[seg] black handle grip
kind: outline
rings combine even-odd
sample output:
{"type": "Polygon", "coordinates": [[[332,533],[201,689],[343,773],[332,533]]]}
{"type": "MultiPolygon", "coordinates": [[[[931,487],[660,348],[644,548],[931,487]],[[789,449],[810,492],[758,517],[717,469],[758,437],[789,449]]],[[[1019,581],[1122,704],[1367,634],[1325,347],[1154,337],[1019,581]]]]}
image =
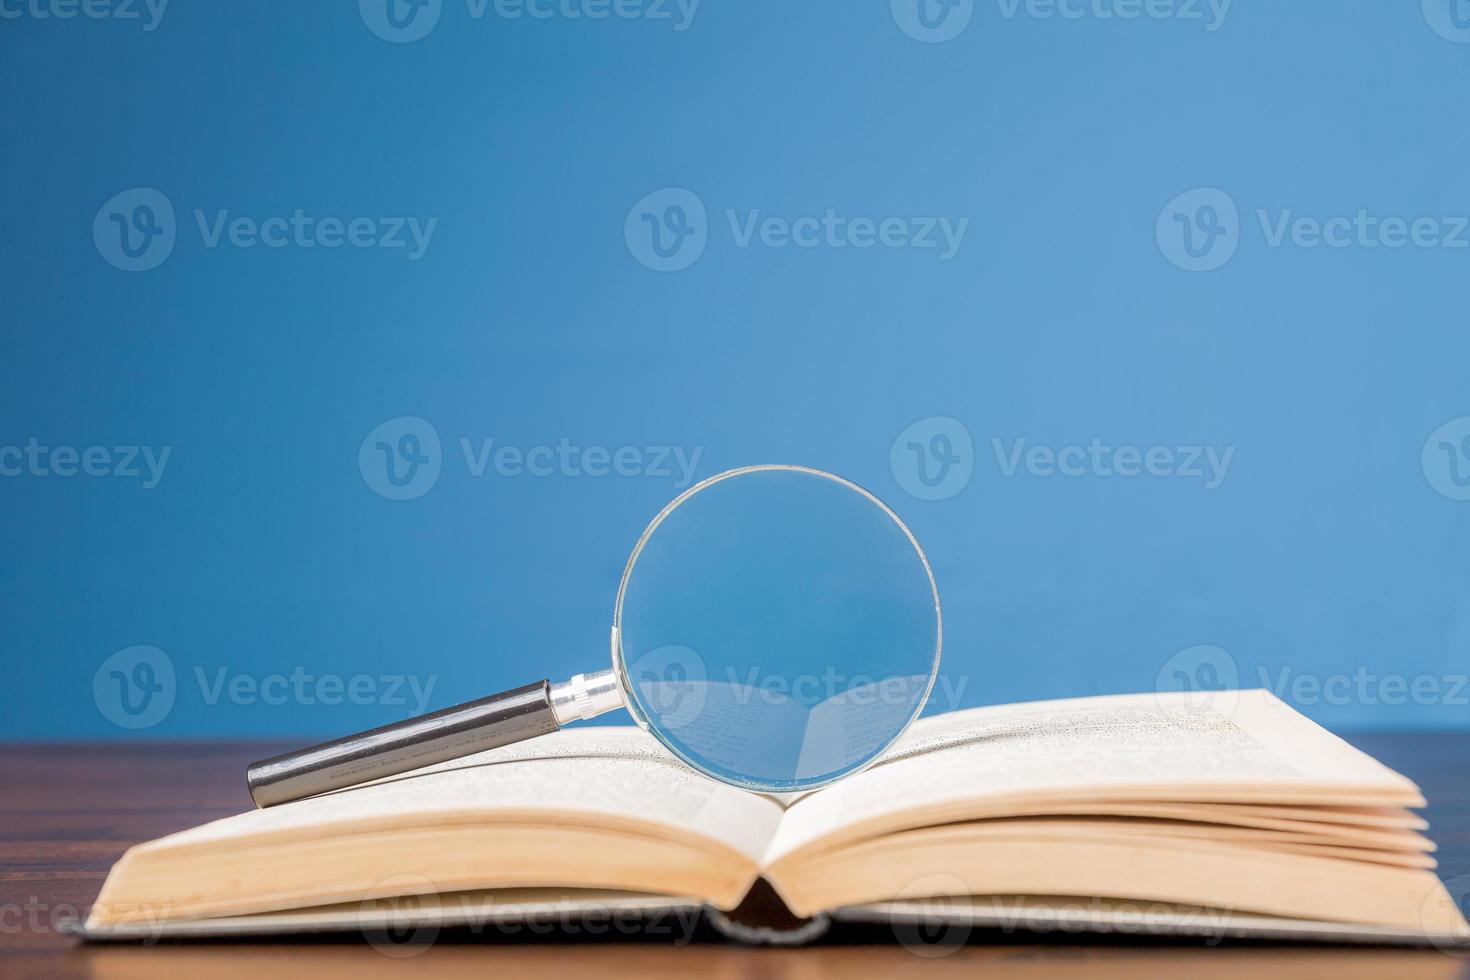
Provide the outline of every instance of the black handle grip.
{"type": "Polygon", "coordinates": [[[319,794],[419,768],[556,731],[559,727],[552,708],[549,682],[544,680],[530,685],[256,762],[247,768],[247,786],[257,806],[262,808],[319,794]]]}

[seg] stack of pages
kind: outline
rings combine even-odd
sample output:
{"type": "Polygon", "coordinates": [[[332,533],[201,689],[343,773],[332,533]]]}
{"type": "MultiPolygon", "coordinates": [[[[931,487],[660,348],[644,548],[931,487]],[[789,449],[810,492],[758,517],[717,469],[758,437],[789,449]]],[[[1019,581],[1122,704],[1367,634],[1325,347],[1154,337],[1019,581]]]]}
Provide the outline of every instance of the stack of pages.
{"type": "Polygon", "coordinates": [[[1112,696],[973,709],[922,719],[872,767],[821,791],[786,799],[744,792],[693,773],[636,727],[582,727],[317,798],[235,816],[133,847],[114,867],[84,928],[87,936],[106,939],[367,928],[408,916],[438,925],[497,923],[549,911],[566,916],[621,910],[641,915],[703,907],[717,925],[749,938],[812,936],[830,919],[899,923],[943,919],[967,924],[1438,943],[1470,940],[1470,929],[1434,872],[1433,845],[1414,809],[1426,804],[1415,785],[1262,691],[1216,692],[1206,702],[1180,694],[1112,696]],[[731,914],[763,878],[787,906],[769,928],[731,914]],[[395,898],[418,895],[407,913],[395,898]]]}

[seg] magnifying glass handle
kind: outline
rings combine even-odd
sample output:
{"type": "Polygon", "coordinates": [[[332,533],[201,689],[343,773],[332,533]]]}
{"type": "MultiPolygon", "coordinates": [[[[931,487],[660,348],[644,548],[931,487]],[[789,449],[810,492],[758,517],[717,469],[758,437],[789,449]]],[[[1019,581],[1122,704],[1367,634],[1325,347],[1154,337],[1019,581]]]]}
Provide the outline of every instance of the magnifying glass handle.
{"type": "Polygon", "coordinates": [[[256,805],[263,808],[356,785],[553,732],[571,721],[596,716],[624,704],[615,674],[610,670],[581,675],[556,686],[545,680],[466,703],[259,761],[247,767],[247,786],[256,805]]]}

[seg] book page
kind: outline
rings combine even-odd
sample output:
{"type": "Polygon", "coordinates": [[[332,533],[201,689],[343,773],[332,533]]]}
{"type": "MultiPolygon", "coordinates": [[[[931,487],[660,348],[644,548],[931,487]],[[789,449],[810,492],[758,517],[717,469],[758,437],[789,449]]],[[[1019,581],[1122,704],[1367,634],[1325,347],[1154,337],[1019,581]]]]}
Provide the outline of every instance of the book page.
{"type": "Polygon", "coordinates": [[[771,841],[782,813],[779,803],[697,775],[644,731],[632,726],[578,727],[329,794],[225,818],[142,846],[171,847],[221,842],[257,834],[307,833],[334,825],[375,820],[411,822],[441,814],[475,811],[486,813],[532,810],[557,810],[594,823],[630,819],[665,826],[672,834],[710,838],[756,861],[771,841]]]}
{"type": "Polygon", "coordinates": [[[1206,706],[1182,693],[1109,696],[980,708],[921,719],[873,767],[792,803],[765,859],[768,864],[827,837],[858,836],[964,817],[964,805],[979,802],[1111,799],[1133,800],[1423,806],[1414,784],[1321,728],[1266,691],[1223,692],[1206,706]]]}
{"type": "Polygon", "coordinates": [[[656,677],[638,681],[645,704],[658,706],[658,726],[680,750],[694,758],[741,773],[753,758],[761,760],[763,768],[775,771],[795,771],[809,709],[787,695],[736,682],[684,679],[672,680],[656,677]]]}
{"type": "Polygon", "coordinates": [[[638,681],[645,704],[660,706],[657,722],[676,748],[694,758],[736,773],[746,772],[752,761],[759,760],[761,772],[783,773],[796,780],[814,779],[846,768],[855,760],[869,757],[891,739],[916,712],[929,681],[928,675],[891,677],[847,690],[811,705],[782,692],[732,681],[650,678],[638,681]]]}
{"type": "Polygon", "coordinates": [[[841,692],[814,706],[808,715],[795,771],[796,779],[811,778],[846,768],[855,760],[866,758],[879,749],[917,712],[929,683],[929,675],[890,677],[841,692]]]}

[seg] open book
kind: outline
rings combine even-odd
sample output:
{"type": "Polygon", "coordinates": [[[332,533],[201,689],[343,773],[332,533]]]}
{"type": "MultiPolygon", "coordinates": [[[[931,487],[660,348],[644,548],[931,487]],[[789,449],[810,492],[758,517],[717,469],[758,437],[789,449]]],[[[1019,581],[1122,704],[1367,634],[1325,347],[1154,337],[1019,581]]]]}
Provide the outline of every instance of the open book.
{"type": "Polygon", "coordinates": [[[732,914],[762,878],[780,899],[786,935],[802,939],[831,918],[896,922],[944,919],[984,926],[1016,922],[1102,929],[1152,926],[1158,931],[1427,942],[1470,941],[1470,928],[1436,875],[1425,823],[1408,809],[1425,805],[1416,786],[1262,691],[1218,692],[1206,707],[1182,694],[1110,696],[974,709],[922,719],[872,767],[820,791],[786,799],[748,793],[700,776],[673,759],[652,737],[632,727],[578,728],[320,797],[234,816],[134,847],[114,866],[83,930],[94,939],[362,928],[403,919],[393,900],[417,894],[411,914],[437,925],[491,921],[537,911],[704,909],[745,939],[778,935],[732,914]]]}

